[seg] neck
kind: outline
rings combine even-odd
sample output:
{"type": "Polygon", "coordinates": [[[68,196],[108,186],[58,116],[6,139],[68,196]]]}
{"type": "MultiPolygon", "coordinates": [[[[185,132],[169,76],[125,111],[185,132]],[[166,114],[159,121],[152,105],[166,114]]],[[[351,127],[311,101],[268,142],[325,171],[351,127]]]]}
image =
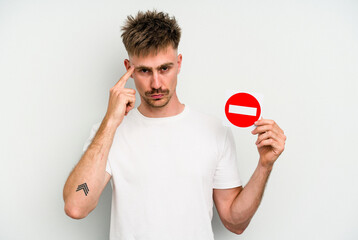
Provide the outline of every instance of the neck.
{"type": "Polygon", "coordinates": [[[138,111],[142,114],[147,117],[155,118],[168,117],[177,115],[181,113],[184,109],[185,105],[181,103],[180,102],[175,92],[171,98],[167,105],[163,107],[157,108],[152,107],[142,100],[140,106],[138,107],[138,111]]]}

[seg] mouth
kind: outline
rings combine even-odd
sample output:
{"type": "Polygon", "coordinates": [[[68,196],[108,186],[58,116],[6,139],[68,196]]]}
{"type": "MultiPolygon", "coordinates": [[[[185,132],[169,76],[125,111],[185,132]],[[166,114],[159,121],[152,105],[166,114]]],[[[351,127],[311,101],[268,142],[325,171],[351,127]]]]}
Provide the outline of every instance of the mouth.
{"type": "Polygon", "coordinates": [[[163,94],[154,94],[150,96],[151,98],[156,99],[160,99],[165,95],[163,94]]]}

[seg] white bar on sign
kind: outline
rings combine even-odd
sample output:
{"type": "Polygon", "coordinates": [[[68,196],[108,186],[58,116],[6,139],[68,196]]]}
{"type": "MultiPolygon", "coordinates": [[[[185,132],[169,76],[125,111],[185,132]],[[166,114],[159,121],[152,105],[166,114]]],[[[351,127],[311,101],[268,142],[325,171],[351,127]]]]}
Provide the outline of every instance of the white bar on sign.
{"type": "Polygon", "coordinates": [[[257,108],[248,107],[236,105],[229,105],[229,113],[240,114],[245,115],[256,116],[257,112],[257,108]]]}

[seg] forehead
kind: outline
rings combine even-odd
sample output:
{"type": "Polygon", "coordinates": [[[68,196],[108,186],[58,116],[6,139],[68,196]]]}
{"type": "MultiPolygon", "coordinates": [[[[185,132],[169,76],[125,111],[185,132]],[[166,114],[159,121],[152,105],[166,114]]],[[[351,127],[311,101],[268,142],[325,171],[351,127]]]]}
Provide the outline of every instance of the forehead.
{"type": "Polygon", "coordinates": [[[170,47],[167,48],[158,52],[156,53],[158,54],[152,53],[151,53],[146,56],[129,56],[129,61],[136,67],[140,65],[141,66],[145,66],[151,68],[155,68],[163,64],[168,63],[170,62],[174,64],[176,63],[177,55],[177,50],[170,46],[170,47]]]}

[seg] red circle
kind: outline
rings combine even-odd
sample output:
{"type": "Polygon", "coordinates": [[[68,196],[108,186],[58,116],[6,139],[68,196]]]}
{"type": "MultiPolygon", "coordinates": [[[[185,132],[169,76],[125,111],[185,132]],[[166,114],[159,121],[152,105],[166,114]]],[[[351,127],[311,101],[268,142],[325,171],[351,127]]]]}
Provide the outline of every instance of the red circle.
{"type": "Polygon", "coordinates": [[[247,93],[237,93],[230,97],[227,101],[225,107],[225,114],[228,120],[234,125],[242,128],[251,126],[259,119],[261,112],[261,108],[259,103],[257,99],[251,95],[247,93]],[[232,105],[244,107],[256,108],[256,115],[249,115],[238,113],[229,112],[229,106],[232,105]]]}

